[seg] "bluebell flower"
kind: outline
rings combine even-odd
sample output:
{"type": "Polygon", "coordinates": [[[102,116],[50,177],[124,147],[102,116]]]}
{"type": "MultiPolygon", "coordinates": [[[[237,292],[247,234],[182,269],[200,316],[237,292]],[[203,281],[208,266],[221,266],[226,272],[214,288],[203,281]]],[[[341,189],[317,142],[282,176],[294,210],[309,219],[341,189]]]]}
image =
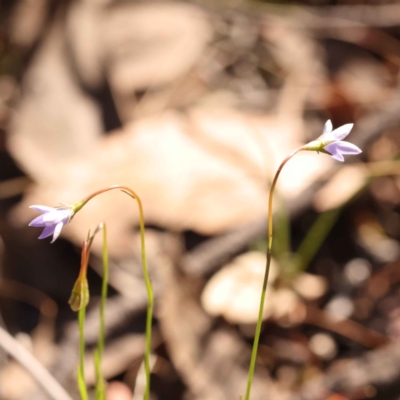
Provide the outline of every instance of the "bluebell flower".
{"type": "Polygon", "coordinates": [[[29,226],[38,227],[45,227],[38,239],[43,239],[49,236],[53,235],[52,243],[58,238],[64,225],[68,224],[75,213],[75,210],[73,206],[63,206],[58,208],[54,208],[40,205],[33,205],[29,207],[43,214],[34,219],[30,222],[29,226]]]}
{"type": "Polygon", "coordinates": [[[333,130],[332,124],[329,119],[324,126],[323,134],[318,139],[307,144],[303,149],[326,153],[335,159],[342,162],[344,161],[343,155],[349,154],[350,155],[358,154],[362,152],[356,145],[342,140],[345,139],[352,129],[353,124],[347,124],[333,130]]]}

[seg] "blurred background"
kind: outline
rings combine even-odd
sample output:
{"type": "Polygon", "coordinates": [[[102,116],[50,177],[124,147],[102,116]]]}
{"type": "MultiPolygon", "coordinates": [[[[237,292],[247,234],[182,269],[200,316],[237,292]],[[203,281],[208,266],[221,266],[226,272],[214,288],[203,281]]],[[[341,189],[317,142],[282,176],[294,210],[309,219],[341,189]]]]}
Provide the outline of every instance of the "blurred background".
{"type": "MultiPolygon", "coordinates": [[[[252,400],[400,399],[400,134],[400,6],[396,1],[316,0],[290,2],[222,1],[2,0],[0,10],[0,324],[50,371],[74,398],[78,398],[75,373],[78,360],[78,332],[76,319],[67,302],[79,270],[81,245],[88,231],[104,220],[109,232],[110,290],[106,315],[107,333],[103,372],[109,383],[107,400],[141,399],[144,386],[143,361],[146,296],[141,270],[137,205],[128,197],[114,190],[91,201],[74,219],[54,244],[37,239],[41,231],[27,225],[37,214],[27,206],[34,204],[53,206],[75,202],[97,190],[115,184],[127,185],[141,196],[146,217],[148,257],[156,299],[152,362],[152,399],[157,400],[229,400],[244,394],[264,268],[266,244],[267,204],[270,182],[280,162],[296,147],[319,136],[328,118],[336,128],[346,123],[356,124],[347,139],[364,150],[360,156],[348,156],[343,164],[322,153],[299,153],[283,169],[275,198],[275,234],[272,264],[252,400]]],[[[12,400],[48,398],[27,372],[2,349],[0,353],[0,399],[12,400]]],[[[93,245],[89,276],[91,297],[86,328],[88,385],[94,385],[92,350],[96,344],[101,273],[101,240],[97,237],[93,245]]]]}

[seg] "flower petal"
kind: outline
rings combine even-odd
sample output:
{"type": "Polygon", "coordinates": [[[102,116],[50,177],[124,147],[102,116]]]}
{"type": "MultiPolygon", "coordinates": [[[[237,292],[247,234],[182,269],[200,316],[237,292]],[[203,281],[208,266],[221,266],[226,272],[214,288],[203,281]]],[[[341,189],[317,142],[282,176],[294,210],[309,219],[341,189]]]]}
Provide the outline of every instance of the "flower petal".
{"type": "Polygon", "coordinates": [[[56,210],[56,209],[51,207],[40,205],[33,205],[28,208],[30,208],[42,213],[47,213],[56,210]]]}
{"type": "Polygon", "coordinates": [[[56,227],[57,226],[53,225],[51,226],[46,226],[41,234],[38,238],[39,239],[43,239],[53,234],[56,227]]]}
{"type": "MultiPolygon", "coordinates": [[[[358,154],[362,152],[362,150],[355,145],[349,142],[343,141],[339,141],[334,143],[336,146],[336,148],[340,153],[345,154],[358,154]]],[[[326,146],[327,147],[330,145],[326,146]]]]}
{"type": "Polygon", "coordinates": [[[64,224],[63,222],[59,222],[55,227],[55,228],[52,241],[50,242],[52,243],[58,238],[60,234],[64,224]]]}
{"type": "Polygon", "coordinates": [[[327,120],[324,127],[323,131],[323,135],[328,134],[331,132],[333,128],[331,120],[327,120]]]}
{"type": "Polygon", "coordinates": [[[342,154],[338,152],[339,153],[333,154],[330,156],[338,161],[343,162],[344,160],[344,158],[342,154]]]}
{"type": "Polygon", "coordinates": [[[44,214],[42,215],[41,215],[32,220],[29,224],[29,226],[40,227],[46,226],[46,221],[45,223],[44,218],[45,214],[44,214]]]}
{"type": "Polygon", "coordinates": [[[52,211],[45,214],[43,214],[43,220],[46,224],[47,225],[52,224],[56,224],[60,222],[65,220],[69,220],[70,216],[70,210],[66,209],[56,209],[52,211]]]}
{"type": "Polygon", "coordinates": [[[338,147],[338,143],[340,142],[332,142],[324,147],[325,150],[335,159],[342,162],[344,161],[344,158],[339,148],[338,147]]]}
{"type": "Polygon", "coordinates": [[[331,132],[330,137],[335,140],[341,140],[345,138],[349,134],[352,129],[354,125],[355,124],[346,124],[338,128],[331,132]]]}

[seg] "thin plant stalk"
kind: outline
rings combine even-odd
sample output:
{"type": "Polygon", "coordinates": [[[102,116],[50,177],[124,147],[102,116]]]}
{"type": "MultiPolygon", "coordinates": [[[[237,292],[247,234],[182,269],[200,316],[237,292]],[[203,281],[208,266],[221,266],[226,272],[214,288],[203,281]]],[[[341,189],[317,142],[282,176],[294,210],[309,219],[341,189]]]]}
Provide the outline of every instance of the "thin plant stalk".
{"type": "Polygon", "coordinates": [[[100,333],[98,345],[99,353],[101,359],[104,350],[105,332],[105,308],[107,296],[108,288],[108,274],[109,268],[108,257],[107,234],[106,224],[103,224],[103,247],[102,251],[103,269],[103,275],[101,296],[100,311],[100,333]]]}
{"type": "Polygon", "coordinates": [[[102,250],[103,272],[101,295],[100,308],[100,323],[98,345],[94,355],[95,360],[96,382],[95,390],[96,400],[105,400],[105,383],[101,373],[101,368],[102,358],[104,350],[105,336],[105,307],[107,298],[108,286],[108,265],[109,267],[108,258],[107,233],[106,224],[100,224],[103,229],[103,246],[102,250]]]}
{"type": "Polygon", "coordinates": [[[146,385],[144,395],[144,400],[149,400],[150,394],[150,365],[151,345],[152,323],[153,308],[154,298],[152,286],[148,272],[145,243],[145,231],[143,207],[140,199],[133,191],[128,188],[123,188],[123,191],[136,200],[138,204],[140,221],[139,219],[140,228],[141,248],[143,270],[146,289],[148,297],[148,303],[146,319],[146,336],[145,353],[144,362],[146,378],[146,385]]]}
{"type": "Polygon", "coordinates": [[[258,316],[250,363],[248,377],[245,400],[249,400],[250,396],[256,361],[257,354],[261,330],[265,299],[272,253],[273,231],[273,197],[276,184],[282,169],[287,162],[296,154],[302,150],[306,150],[306,146],[301,146],[295,150],[288,156],[283,161],[279,167],[272,182],[272,183],[269,195],[268,210],[268,239],[267,256],[265,272],[264,276],[261,296],[258,316]]]}
{"type": "Polygon", "coordinates": [[[77,374],[77,378],[78,386],[81,398],[81,400],[88,400],[88,393],[86,384],[85,379],[85,363],[84,365],[85,348],[84,325],[86,313],[86,306],[82,306],[78,312],[79,336],[79,364],[77,374]]]}
{"type": "Polygon", "coordinates": [[[85,351],[85,343],[84,328],[86,312],[86,307],[88,300],[88,291],[86,275],[87,270],[88,258],[89,247],[90,247],[88,240],[86,240],[83,245],[81,261],[81,267],[78,279],[78,281],[82,286],[79,291],[81,298],[81,305],[78,312],[79,338],[79,364],[77,372],[77,379],[81,400],[88,400],[88,393],[86,384],[85,379],[85,365],[84,361],[85,351]]]}
{"type": "Polygon", "coordinates": [[[85,355],[85,343],[84,328],[86,313],[86,309],[89,299],[89,291],[87,279],[87,271],[91,246],[95,236],[103,226],[101,223],[91,236],[89,231],[87,239],[84,242],[82,249],[80,271],[77,280],[74,285],[69,302],[69,303],[73,311],[78,311],[79,341],[79,363],[77,371],[77,375],[78,387],[80,394],[82,400],[88,400],[88,392],[85,380],[85,365],[84,361],[85,355]]]}
{"type": "Polygon", "coordinates": [[[144,394],[144,400],[149,400],[150,394],[150,364],[151,344],[152,324],[153,312],[154,296],[151,282],[148,271],[145,242],[145,232],[144,215],[142,203],[138,195],[133,190],[128,187],[119,185],[115,185],[98,191],[97,191],[87,197],[80,202],[80,206],[76,208],[75,212],[79,211],[87,202],[98,195],[114,189],[118,189],[124,192],[134,199],[135,199],[138,205],[139,213],[140,238],[141,244],[141,252],[143,271],[144,278],[148,299],[146,322],[146,339],[144,360],[146,379],[146,386],[144,394]]]}

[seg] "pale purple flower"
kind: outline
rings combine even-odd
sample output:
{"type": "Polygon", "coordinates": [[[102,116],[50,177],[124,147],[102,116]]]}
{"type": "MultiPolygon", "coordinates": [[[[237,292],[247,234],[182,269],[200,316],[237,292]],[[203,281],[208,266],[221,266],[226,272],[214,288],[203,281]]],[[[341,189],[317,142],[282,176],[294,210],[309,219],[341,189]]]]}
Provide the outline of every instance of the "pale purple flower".
{"type": "Polygon", "coordinates": [[[63,206],[58,208],[54,208],[40,205],[33,205],[28,207],[35,210],[43,214],[34,219],[30,222],[29,226],[38,227],[44,227],[43,231],[39,237],[39,239],[43,239],[49,236],[53,235],[52,243],[58,238],[64,225],[66,225],[70,221],[74,214],[74,208],[69,206],[63,206]]]}
{"type": "Polygon", "coordinates": [[[333,130],[332,124],[329,119],[324,126],[323,134],[315,141],[309,143],[306,147],[307,150],[321,151],[330,155],[335,159],[342,162],[344,161],[343,155],[350,154],[358,154],[362,152],[357,146],[351,143],[342,140],[349,134],[354,124],[347,124],[333,130]]]}

